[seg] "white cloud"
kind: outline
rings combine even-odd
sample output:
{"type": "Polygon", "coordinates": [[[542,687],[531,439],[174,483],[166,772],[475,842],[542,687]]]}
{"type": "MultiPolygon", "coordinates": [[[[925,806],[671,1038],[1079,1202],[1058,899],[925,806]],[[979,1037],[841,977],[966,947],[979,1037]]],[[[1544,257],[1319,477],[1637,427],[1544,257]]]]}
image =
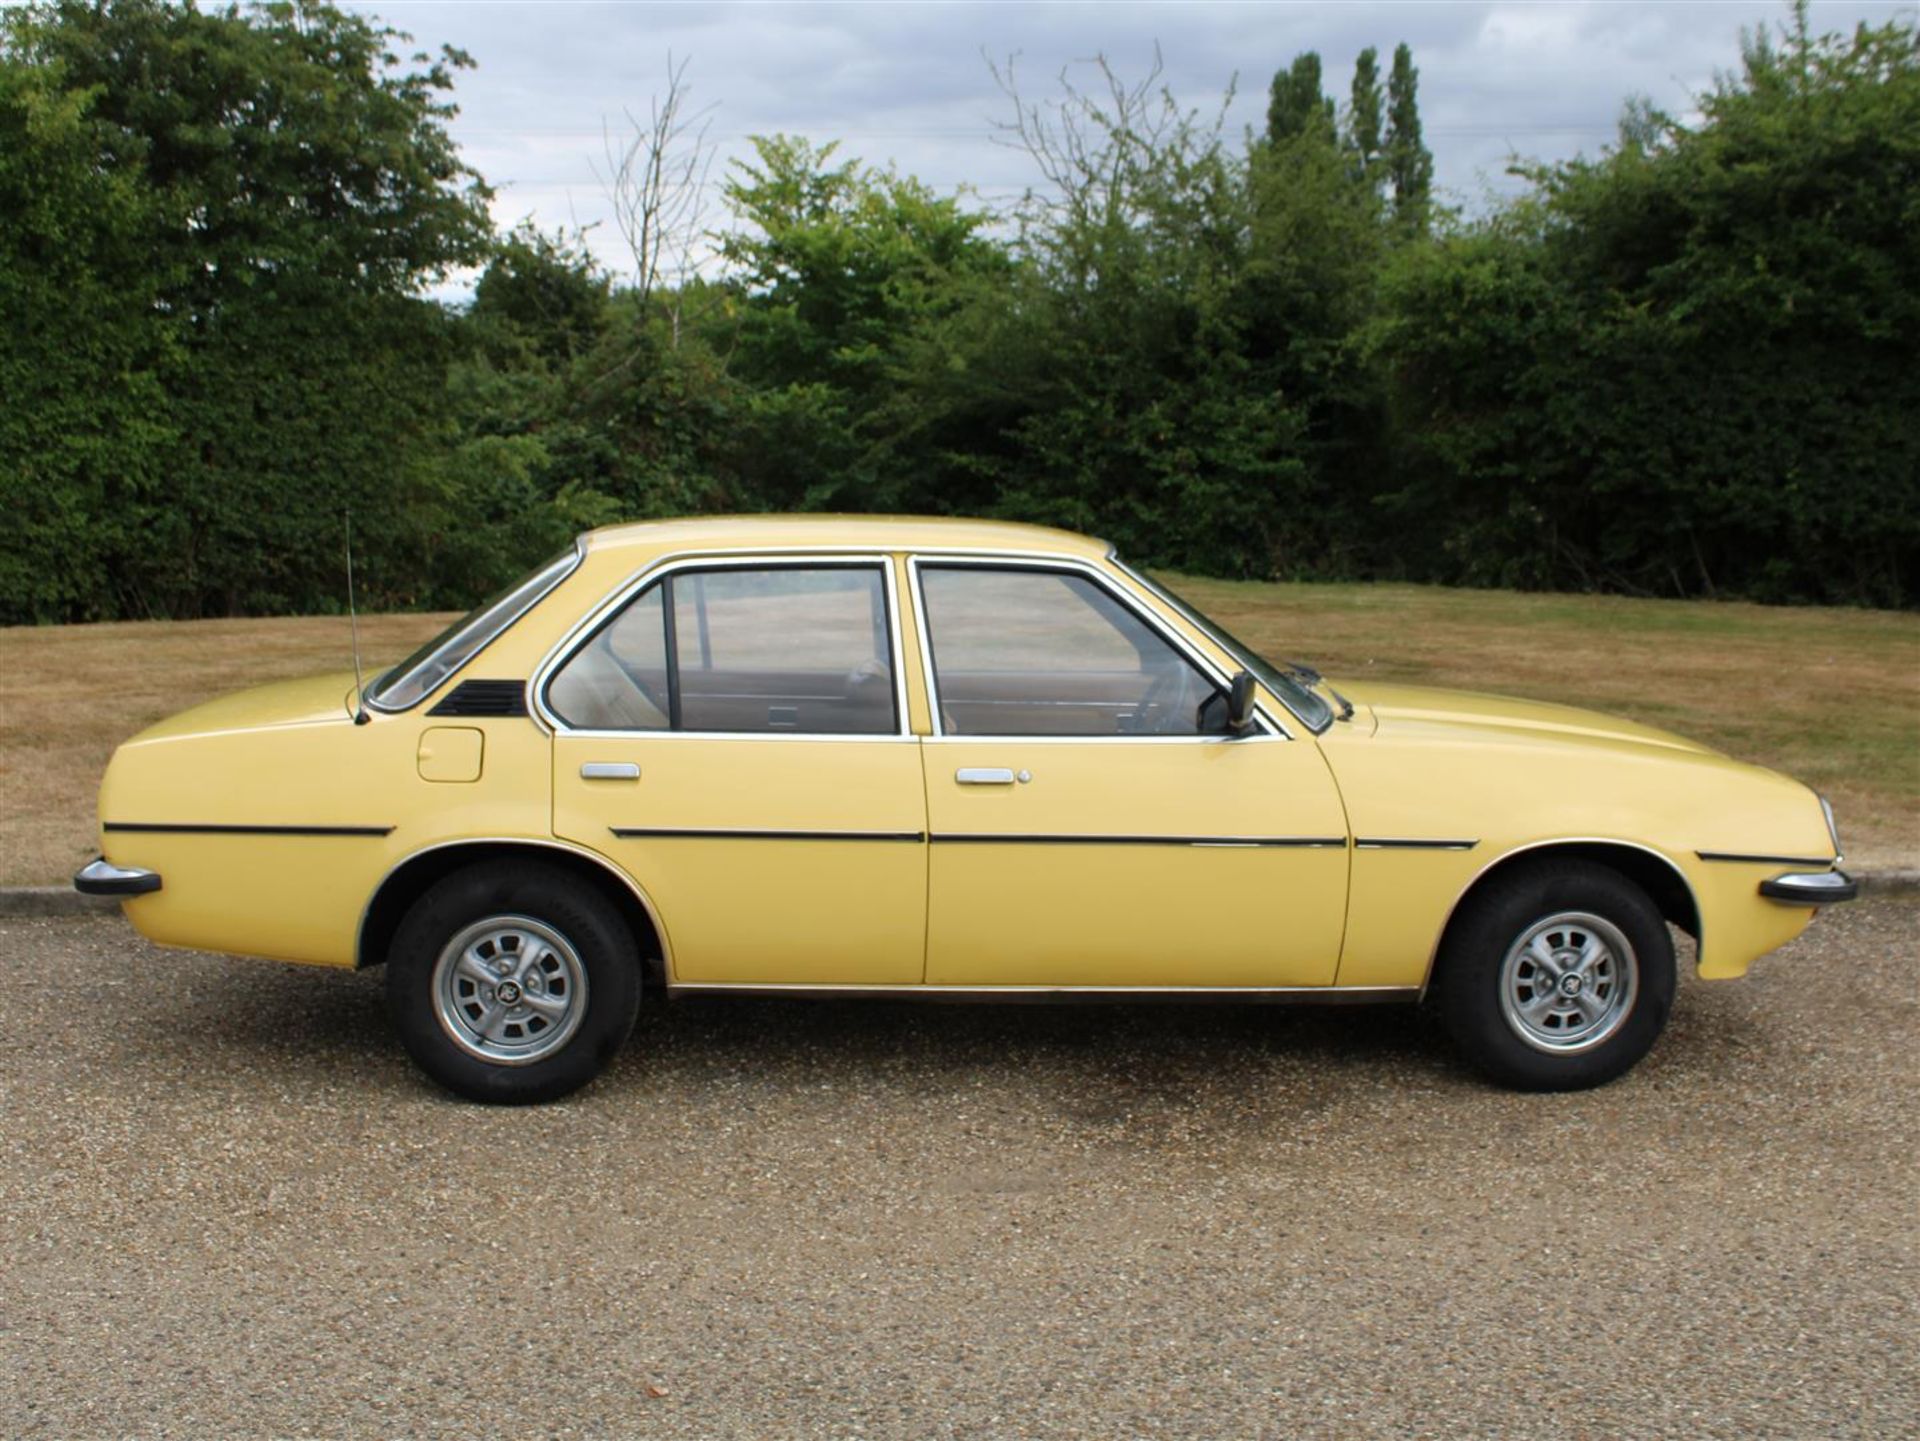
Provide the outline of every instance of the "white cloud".
{"type": "MultiPolygon", "coordinates": [[[[668,55],[687,59],[695,102],[715,104],[711,130],[727,158],[747,153],[750,134],[784,131],[842,143],[842,153],[911,172],[943,192],[966,182],[991,200],[1013,197],[1034,178],[1025,156],[995,142],[993,122],[1010,114],[982,56],[1018,55],[1022,88],[1036,97],[1049,92],[1060,67],[1104,52],[1126,76],[1144,75],[1159,44],[1169,85],[1184,104],[1211,109],[1238,75],[1230,129],[1262,124],[1268,79],[1304,48],[1322,53],[1329,92],[1343,100],[1358,50],[1409,42],[1419,68],[1422,115],[1439,185],[1460,203],[1515,186],[1503,173],[1510,155],[1554,160],[1609,144],[1623,101],[1636,94],[1685,113],[1691,97],[1738,63],[1740,29],[1782,21],[1786,9],[1755,0],[1563,0],[1559,3],[1250,3],[1000,4],[686,4],[388,0],[361,6],[431,47],[450,42],[472,53],[480,68],[459,75],[454,133],[468,159],[499,191],[494,212],[506,224],[527,215],[546,228],[599,222],[594,248],[612,265],[621,259],[596,171],[604,128],[663,89],[668,55]]],[[[1831,0],[1812,6],[1816,29],[1844,29],[1912,6],[1831,0]]]]}

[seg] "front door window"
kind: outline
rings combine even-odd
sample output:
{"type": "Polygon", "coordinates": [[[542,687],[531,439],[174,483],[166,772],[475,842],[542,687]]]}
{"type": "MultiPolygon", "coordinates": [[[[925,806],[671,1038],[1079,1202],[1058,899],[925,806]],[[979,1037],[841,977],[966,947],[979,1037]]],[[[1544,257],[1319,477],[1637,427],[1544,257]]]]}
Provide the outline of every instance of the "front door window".
{"type": "Polygon", "coordinates": [[[1084,575],[1064,571],[931,565],[920,568],[943,735],[1028,736],[1198,735],[1203,731],[1202,706],[1217,690],[1189,660],[1100,585],[1084,575]]]}

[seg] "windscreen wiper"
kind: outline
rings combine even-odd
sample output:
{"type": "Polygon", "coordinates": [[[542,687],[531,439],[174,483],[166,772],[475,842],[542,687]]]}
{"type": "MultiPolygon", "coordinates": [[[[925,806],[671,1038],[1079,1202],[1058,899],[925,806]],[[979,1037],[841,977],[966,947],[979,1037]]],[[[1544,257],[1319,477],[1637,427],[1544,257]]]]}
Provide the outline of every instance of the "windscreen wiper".
{"type": "Polygon", "coordinates": [[[1356,712],[1352,702],[1335,690],[1315,668],[1297,661],[1287,661],[1283,663],[1286,674],[1294,677],[1307,686],[1323,686],[1341,708],[1337,718],[1343,721],[1350,721],[1356,712]]]}

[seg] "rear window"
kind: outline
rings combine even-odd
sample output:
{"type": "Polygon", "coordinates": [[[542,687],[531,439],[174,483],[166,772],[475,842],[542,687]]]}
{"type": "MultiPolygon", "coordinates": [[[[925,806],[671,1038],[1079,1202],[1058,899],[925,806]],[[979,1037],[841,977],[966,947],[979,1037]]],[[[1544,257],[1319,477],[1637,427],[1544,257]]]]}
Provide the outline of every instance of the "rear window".
{"type": "Polygon", "coordinates": [[[368,703],[383,711],[400,712],[416,704],[531,609],[578,565],[582,554],[577,546],[554,558],[488,600],[375,680],[367,694],[368,703]]]}

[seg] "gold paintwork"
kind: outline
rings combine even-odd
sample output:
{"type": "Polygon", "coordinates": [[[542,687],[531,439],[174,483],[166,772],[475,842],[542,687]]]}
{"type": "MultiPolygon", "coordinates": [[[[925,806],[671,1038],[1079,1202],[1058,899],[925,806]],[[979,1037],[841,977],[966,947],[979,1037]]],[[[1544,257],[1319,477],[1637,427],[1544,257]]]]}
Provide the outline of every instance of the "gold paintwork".
{"type": "Polygon", "coordinates": [[[991,835],[1007,839],[937,842],[930,847],[926,982],[934,985],[1166,986],[1301,986],[1333,983],[1344,921],[1348,854],[1341,800],[1316,746],[1274,738],[1192,741],[1097,739],[1041,745],[1017,739],[955,737],[924,744],[929,831],[936,836],[991,835]],[[962,767],[1024,768],[1032,780],[1010,786],[960,785],[954,775],[962,767]],[[1103,844],[1037,844],[1026,837],[1121,837],[1103,844]],[[1233,841],[1338,839],[1339,847],[1279,844],[1234,846],[1233,841]],[[1205,838],[1215,844],[1150,844],[1142,836],[1205,838]],[[1206,896],[1203,915],[1187,901],[1206,896]]]}
{"type": "Polygon", "coordinates": [[[563,838],[599,851],[643,883],[669,930],[677,981],[903,984],[921,980],[927,868],[919,748],[913,740],[871,739],[808,742],[787,738],[732,739],[683,734],[623,737],[561,735],[554,740],[554,831],[563,838]],[[640,782],[583,780],[578,772],[585,761],[638,762],[640,782]],[[741,831],[913,836],[913,840],[742,838],[741,831]],[[698,835],[614,837],[609,827],[703,831],[698,835]]]}
{"type": "Polygon", "coordinates": [[[181,712],[122,745],[101,784],[103,823],[364,830],[373,834],[103,832],[107,860],[160,872],[164,889],[124,902],[137,929],[161,943],[343,967],[358,964],[361,922],[382,882],[411,857],[468,840],[527,841],[591,857],[644,900],[674,985],[966,989],[1353,988],[1356,997],[1423,985],[1447,919],[1475,881],[1509,858],[1569,842],[1614,844],[1669,867],[1688,887],[1701,919],[1700,974],[1731,977],[1800,932],[1813,913],[1756,894],[1780,863],[1701,861],[1698,852],[1804,857],[1826,866],[1834,852],[1816,799],[1800,784],[1669,734],[1597,714],[1489,696],[1334,680],[1358,711],[1316,737],[1264,690],[1258,701],[1272,723],[1256,738],[987,739],[936,736],[908,558],[928,554],[1054,558],[1095,570],[1223,678],[1234,662],[1111,563],[1101,542],[1064,532],[976,521],[811,516],[704,519],[613,527],[584,537],[581,563],[553,592],[413,709],[353,724],[351,674],[260,687],[181,712]],[[426,713],[464,678],[531,678],[562,657],[589,617],[643,575],[678,559],[759,554],[876,556],[888,569],[905,722],[895,737],[558,733],[541,717],[432,719],[426,713]],[[1032,779],[1008,786],[958,786],[962,766],[1025,770],[1032,779]],[[1365,848],[1354,840],[1473,840],[1468,849],[1365,848]],[[637,763],[639,780],[584,780],[587,762],[637,763]],[[994,835],[988,842],[923,841],[928,835],[994,835]],[[1234,841],[1334,841],[1333,845],[1234,845],[1234,841]],[[1035,844],[1059,836],[1103,838],[1106,843],[1035,844]]]}

